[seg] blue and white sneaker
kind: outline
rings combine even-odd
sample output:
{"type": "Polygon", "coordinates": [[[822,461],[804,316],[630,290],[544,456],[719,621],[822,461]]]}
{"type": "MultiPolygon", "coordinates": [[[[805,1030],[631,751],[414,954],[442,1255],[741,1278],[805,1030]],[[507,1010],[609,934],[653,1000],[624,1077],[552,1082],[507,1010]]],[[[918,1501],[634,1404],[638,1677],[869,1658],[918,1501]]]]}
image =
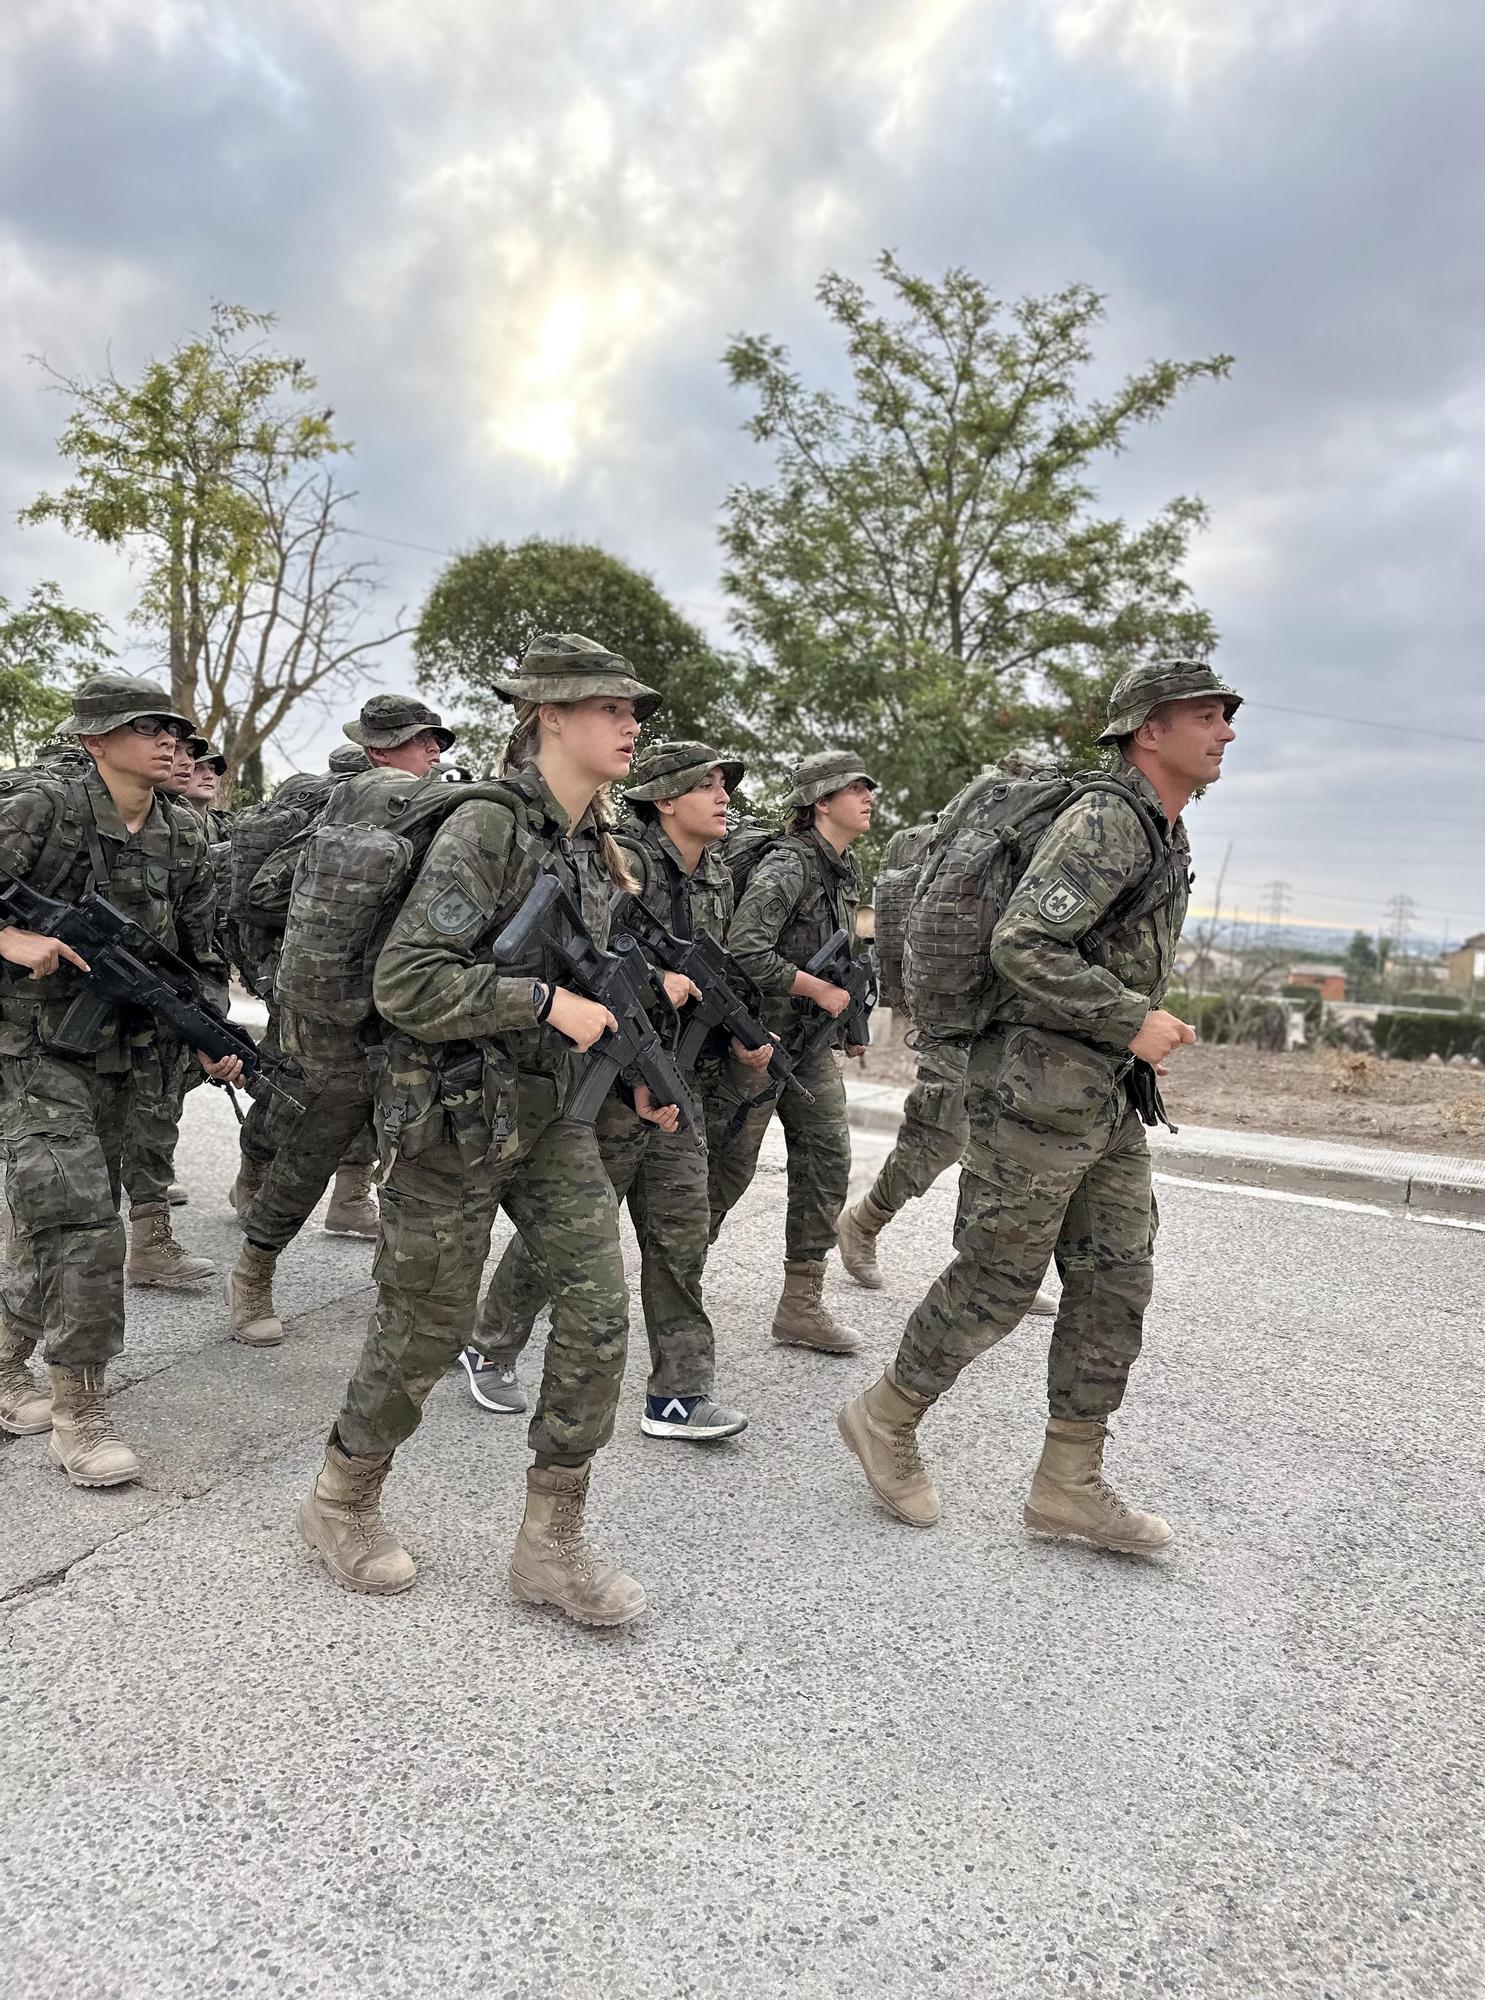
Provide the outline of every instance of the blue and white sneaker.
{"type": "Polygon", "coordinates": [[[514,1366],[488,1361],[475,1347],[467,1346],[461,1351],[460,1360],[468,1378],[471,1396],[482,1408],[498,1414],[520,1414],[528,1408],[526,1398],[518,1382],[514,1366]]]}
{"type": "Polygon", "coordinates": [[[641,1427],[643,1434],[653,1437],[709,1441],[735,1436],[747,1427],[747,1419],[742,1413],[719,1406],[708,1396],[652,1396],[647,1396],[641,1427]]]}

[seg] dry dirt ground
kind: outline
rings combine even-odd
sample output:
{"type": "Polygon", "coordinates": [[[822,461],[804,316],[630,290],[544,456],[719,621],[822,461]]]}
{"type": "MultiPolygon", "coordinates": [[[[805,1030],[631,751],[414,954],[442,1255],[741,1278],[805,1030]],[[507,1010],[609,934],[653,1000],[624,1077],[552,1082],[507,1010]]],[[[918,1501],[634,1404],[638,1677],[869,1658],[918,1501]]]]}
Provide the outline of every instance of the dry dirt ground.
{"type": "MultiPolygon", "coordinates": [[[[1325,1050],[1272,1055],[1245,1048],[1210,1046],[1183,1050],[1173,1059],[1163,1090],[1173,1122],[1318,1138],[1362,1141],[1458,1156],[1485,1156],[1485,1071],[1398,1061],[1325,1050]]],[[[898,1044],[871,1048],[860,1073],[873,1082],[909,1083],[914,1072],[911,1052],[898,1044]]]]}

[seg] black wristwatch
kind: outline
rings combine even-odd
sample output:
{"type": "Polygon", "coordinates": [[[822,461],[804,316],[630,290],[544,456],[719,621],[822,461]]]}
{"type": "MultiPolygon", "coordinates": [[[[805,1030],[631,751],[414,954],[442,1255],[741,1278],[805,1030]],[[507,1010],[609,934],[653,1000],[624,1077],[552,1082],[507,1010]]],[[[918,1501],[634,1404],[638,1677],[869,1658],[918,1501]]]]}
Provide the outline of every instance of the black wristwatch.
{"type": "Polygon", "coordinates": [[[532,986],[532,1002],[537,1025],[545,1024],[550,1014],[555,995],[555,986],[537,979],[532,986]]]}

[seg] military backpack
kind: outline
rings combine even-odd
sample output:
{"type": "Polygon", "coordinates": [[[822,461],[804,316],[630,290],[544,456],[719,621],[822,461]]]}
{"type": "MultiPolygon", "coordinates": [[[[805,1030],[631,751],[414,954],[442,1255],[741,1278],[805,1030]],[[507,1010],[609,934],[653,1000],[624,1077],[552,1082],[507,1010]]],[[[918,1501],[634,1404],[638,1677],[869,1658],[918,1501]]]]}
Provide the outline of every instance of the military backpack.
{"type": "Polygon", "coordinates": [[[903,982],[903,962],[907,919],[923,860],[933,840],[938,815],[897,832],[888,843],[873,889],[874,943],[882,1002],[897,1013],[907,1006],[903,982]]]}
{"type": "Polygon", "coordinates": [[[1023,778],[992,769],[973,780],[944,808],[920,867],[905,928],[903,981],[908,1009],[919,1032],[947,1040],[963,1040],[984,1032],[994,1014],[997,996],[990,950],[992,935],[1040,841],[1067,808],[1090,793],[1109,794],[1133,810],[1151,846],[1151,868],[1145,877],[1117,899],[1093,930],[1110,929],[1137,914],[1141,900],[1148,892],[1166,893],[1168,851],[1163,836],[1148,810],[1115,774],[1101,772],[1062,774],[1044,770],[1023,778]]]}
{"type": "Polygon", "coordinates": [[[510,807],[517,822],[517,846],[527,860],[508,905],[512,915],[534,880],[540,862],[529,826],[531,806],[517,778],[459,785],[433,774],[412,783],[391,785],[364,805],[352,797],[353,817],[338,817],[333,806],[305,836],[295,870],[274,992],[286,1009],[323,1024],[355,1029],[373,1016],[373,977],[376,960],[440,826],[461,805],[489,799],[510,807]]]}

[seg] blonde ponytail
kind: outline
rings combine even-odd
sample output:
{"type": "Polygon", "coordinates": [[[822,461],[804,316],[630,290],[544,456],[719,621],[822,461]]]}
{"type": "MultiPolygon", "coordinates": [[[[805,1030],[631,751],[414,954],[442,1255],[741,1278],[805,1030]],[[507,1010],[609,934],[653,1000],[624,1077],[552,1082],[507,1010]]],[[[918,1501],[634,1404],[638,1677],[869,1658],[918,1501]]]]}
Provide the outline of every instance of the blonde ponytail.
{"type": "MultiPolygon", "coordinates": [[[[614,887],[634,894],[639,886],[622,848],[612,834],[614,808],[610,788],[604,785],[593,797],[592,808],[601,856],[614,887]]],[[[535,761],[540,743],[539,703],[519,699],[514,706],[515,724],[502,753],[498,770],[501,775],[513,773],[535,761]]]]}

